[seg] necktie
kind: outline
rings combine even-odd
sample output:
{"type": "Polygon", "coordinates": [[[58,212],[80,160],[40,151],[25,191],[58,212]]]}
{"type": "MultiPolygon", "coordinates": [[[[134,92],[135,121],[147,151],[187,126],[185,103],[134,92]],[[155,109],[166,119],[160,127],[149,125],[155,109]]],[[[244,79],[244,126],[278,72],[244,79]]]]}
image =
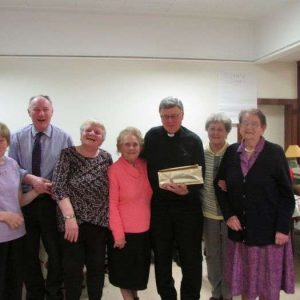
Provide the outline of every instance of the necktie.
{"type": "Polygon", "coordinates": [[[37,176],[41,176],[40,168],[41,162],[41,149],[40,138],[42,137],[43,133],[44,132],[38,132],[35,137],[35,139],[32,152],[32,174],[37,176]]]}

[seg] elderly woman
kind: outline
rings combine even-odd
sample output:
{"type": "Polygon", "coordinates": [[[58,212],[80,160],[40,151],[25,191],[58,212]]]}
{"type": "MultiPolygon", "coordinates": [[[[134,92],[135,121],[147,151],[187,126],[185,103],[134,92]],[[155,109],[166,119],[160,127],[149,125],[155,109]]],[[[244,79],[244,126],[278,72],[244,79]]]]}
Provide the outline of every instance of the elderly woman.
{"type": "Polygon", "coordinates": [[[120,287],[122,295],[124,300],[129,300],[138,299],[136,291],[146,289],[149,275],[150,257],[149,227],[150,225],[150,203],[152,192],[147,174],[146,162],[139,158],[143,143],[143,139],[139,130],[133,127],[129,127],[119,133],[117,140],[117,149],[121,153],[121,157],[109,168],[109,181],[110,185],[109,196],[109,224],[112,234],[109,250],[109,278],[111,283],[116,286],[120,287]]]}
{"type": "Polygon", "coordinates": [[[203,200],[202,203],[203,207],[204,223],[203,232],[205,244],[205,249],[207,266],[208,278],[212,288],[212,296],[209,300],[228,299],[231,297],[223,277],[224,262],[226,257],[225,253],[227,241],[227,227],[225,223],[216,198],[214,187],[214,181],[222,158],[228,146],[226,139],[232,127],[232,122],[227,116],[222,113],[217,113],[210,116],[207,120],[205,126],[209,139],[209,143],[205,150],[205,163],[206,167],[205,172],[205,180],[204,187],[202,191],[203,200]]]}
{"type": "Polygon", "coordinates": [[[89,299],[101,299],[104,280],[104,269],[106,236],[108,221],[108,180],[107,171],[112,162],[111,155],[107,152],[99,148],[105,139],[105,129],[103,125],[96,121],[87,121],[80,127],[81,137],[81,145],[64,149],[61,154],[60,159],[54,171],[53,186],[53,197],[57,202],[59,207],[58,212],[58,228],[61,233],[62,238],[63,258],[64,282],[67,300],[79,300],[81,293],[81,287],[83,279],[83,267],[86,266],[86,280],[89,299]]]}
{"type": "Polygon", "coordinates": [[[257,297],[266,300],[278,300],[281,288],[288,293],[294,293],[294,283],[293,260],[290,238],[289,234],[292,214],[295,206],[288,166],[284,153],[281,147],[265,140],[263,136],[266,126],[266,117],[260,110],[256,109],[242,111],[239,116],[239,126],[242,142],[231,145],[227,148],[220,166],[216,181],[225,180],[227,192],[217,187],[217,194],[220,206],[228,227],[228,234],[229,238],[227,252],[226,275],[233,296],[241,294],[243,299],[253,300],[257,297]]]}
{"type": "Polygon", "coordinates": [[[11,300],[22,300],[23,264],[23,238],[25,234],[25,228],[23,216],[20,208],[20,204],[25,205],[34,199],[39,194],[34,190],[22,195],[21,190],[20,174],[19,167],[16,161],[4,155],[10,143],[10,132],[6,124],[0,123],[0,208],[0,293],[0,299],[11,300]]]}

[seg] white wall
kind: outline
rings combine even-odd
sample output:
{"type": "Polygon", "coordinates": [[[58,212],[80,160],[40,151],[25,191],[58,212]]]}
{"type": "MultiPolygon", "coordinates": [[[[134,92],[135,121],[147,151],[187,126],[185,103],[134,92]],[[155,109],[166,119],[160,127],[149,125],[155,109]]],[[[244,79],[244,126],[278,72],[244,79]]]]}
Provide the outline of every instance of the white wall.
{"type": "Polygon", "coordinates": [[[295,46],[299,51],[300,39],[300,0],[296,0],[291,2],[284,6],[276,12],[269,15],[261,18],[256,22],[255,27],[254,41],[255,47],[255,55],[256,59],[266,59],[280,53],[294,48],[295,46]]]}
{"type": "Polygon", "coordinates": [[[232,60],[252,60],[254,52],[253,38],[254,25],[250,21],[230,19],[182,16],[126,15],[113,15],[89,12],[44,10],[35,10],[1,9],[0,14],[0,55],[38,55],[91,56],[105,56],[171,58],[190,58],[232,60]]]}
{"type": "Polygon", "coordinates": [[[287,51],[300,49],[300,0],[287,1],[276,11],[270,11],[269,15],[253,20],[205,17],[153,15],[107,14],[96,11],[92,12],[75,10],[43,9],[33,9],[1,8],[0,13],[0,55],[82,56],[161,58],[185,58],[242,61],[257,61],[264,62],[273,59],[287,51]]]}
{"type": "Polygon", "coordinates": [[[257,82],[258,96],[260,98],[270,98],[293,99],[297,99],[297,93],[296,89],[297,85],[297,63],[269,63],[262,65],[256,65],[257,82]]]}
{"type": "MultiPolygon", "coordinates": [[[[218,72],[227,70],[255,72],[258,79],[258,97],[296,98],[296,64],[278,64],[262,66],[257,66],[247,63],[226,63],[166,60],[85,59],[32,58],[0,58],[0,121],[5,122],[13,131],[31,122],[26,112],[29,97],[38,94],[48,94],[54,101],[54,113],[53,122],[71,134],[77,144],[79,140],[79,125],[88,118],[96,118],[103,122],[107,129],[107,139],[102,146],[116,157],[115,144],[116,138],[120,130],[129,125],[139,127],[144,134],[151,126],[160,125],[158,110],[159,103],[162,98],[171,95],[181,98],[185,106],[185,112],[184,125],[198,133],[205,143],[207,142],[206,133],[204,129],[205,118],[217,110],[218,84],[218,72]]],[[[236,138],[236,128],[229,137],[229,142],[234,142],[236,138]]]]}
{"type": "Polygon", "coordinates": [[[284,141],[285,143],[284,136],[284,106],[280,105],[279,106],[267,105],[259,105],[258,107],[266,114],[267,118],[267,128],[264,134],[264,137],[269,140],[280,145],[284,148],[284,141]]]}

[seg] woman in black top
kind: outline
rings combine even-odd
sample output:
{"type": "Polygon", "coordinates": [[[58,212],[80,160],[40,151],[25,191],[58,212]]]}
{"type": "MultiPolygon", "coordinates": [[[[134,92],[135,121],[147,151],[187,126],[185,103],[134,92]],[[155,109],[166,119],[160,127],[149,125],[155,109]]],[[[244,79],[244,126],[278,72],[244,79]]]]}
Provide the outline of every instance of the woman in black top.
{"type": "Polygon", "coordinates": [[[242,293],[243,299],[253,299],[259,297],[265,300],[278,300],[281,288],[288,293],[294,292],[294,282],[293,261],[291,245],[289,234],[291,219],[295,204],[291,184],[288,165],[282,147],[264,140],[263,135],[266,128],[266,117],[258,108],[241,112],[239,118],[239,125],[242,142],[229,146],[222,160],[216,182],[225,179],[227,192],[217,188],[216,192],[220,206],[228,227],[229,242],[226,274],[233,297],[242,293]]]}
{"type": "Polygon", "coordinates": [[[108,177],[107,173],[108,167],[113,163],[109,153],[99,148],[105,138],[105,129],[103,125],[96,121],[87,121],[81,127],[81,145],[64,149],[61,154],[60,159],[54,171],[53,184],[53,197],[58,203],[59,208],[57,212],[58,218],[58,229],[62,232],[63,256],[64,282],[67,300],[73,300],[80,299],[83,276],[83,267],[86,266],[87,271],[86,277],[89,300],[101,299],[104,280],[104,270],[106,231],[108,223],[108,177]]]}

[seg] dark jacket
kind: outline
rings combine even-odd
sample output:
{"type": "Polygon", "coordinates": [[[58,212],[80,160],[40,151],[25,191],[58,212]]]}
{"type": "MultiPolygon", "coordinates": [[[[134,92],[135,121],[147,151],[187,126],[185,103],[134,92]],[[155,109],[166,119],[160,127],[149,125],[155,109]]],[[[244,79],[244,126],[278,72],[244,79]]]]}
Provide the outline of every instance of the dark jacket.
{"type": "Polygon", "coordinates": [[[288,234],[290,229],[291,219],[295,205],[288,165],[282,148],[278,145],[266,141],[264,147],[258,156],[257,159],[245,177],[242,172],[240,158],[240,152],[236,152],[240,144],[234,144],[228,147],[220,166],[215,183],[217,198],[222,212],[226,220],[232,216],[237,216],[241,223],[243,231],[234,231],[229,228],[228,234],[230,239],[234,241],[242,241],[249,245],[263,245],[274,244],[276,232],[288,234]],[[227,192],[223,192],[217,185],[218,179],[225,179],[227,187],[227,192]]]}

